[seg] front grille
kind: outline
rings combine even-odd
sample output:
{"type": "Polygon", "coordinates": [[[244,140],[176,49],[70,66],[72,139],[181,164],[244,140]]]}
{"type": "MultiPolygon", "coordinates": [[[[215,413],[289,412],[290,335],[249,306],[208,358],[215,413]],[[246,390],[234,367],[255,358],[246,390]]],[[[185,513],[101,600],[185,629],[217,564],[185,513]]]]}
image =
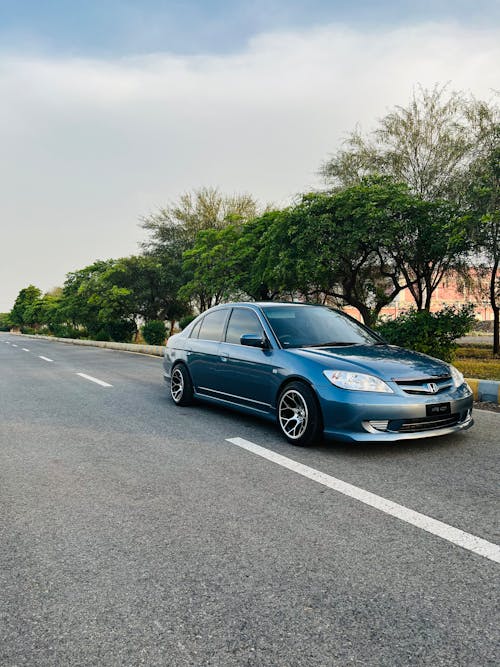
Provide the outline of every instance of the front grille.
{"type": "Polygon", "coordinates": [[[435,430],[454,426],[464,419],[459,412],[453,415],[437,416],[400,420],[390,420],[387,429],[389,431],[403,433],[410,433],[414,432],[435,430]]]}
{"type": "Polygon", "coordinates": [[[450,375],[443,376],[417,379],[412,380],[400,379],[394,379],[395,383],[407,394],[434,395],[449,389],[452,388],[453,384],[452,379],[450,375]]]}

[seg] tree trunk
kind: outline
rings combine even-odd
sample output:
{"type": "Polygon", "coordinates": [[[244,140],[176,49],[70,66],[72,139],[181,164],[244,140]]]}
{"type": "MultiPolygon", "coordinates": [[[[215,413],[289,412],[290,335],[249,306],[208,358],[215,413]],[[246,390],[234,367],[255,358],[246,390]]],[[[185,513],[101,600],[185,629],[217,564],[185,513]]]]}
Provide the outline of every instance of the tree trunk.
{"type": "Polygon", "coordinates": [[[497,302],[496,289],[498,266],[499,268],[499,259],[496,259],[493,265],[490,278],[490,301],[494,316],[493,343],[493,354],[499,354],[500,348],[500,306],[497,302]]]}
{"type": "Polygon", "coordinates": [[[364,324],[369,327],[373,327],[376,321],[377,316],[370,308],[359,302],[357,302],[355,306],[359,311],[362,317],[364,324]]]}

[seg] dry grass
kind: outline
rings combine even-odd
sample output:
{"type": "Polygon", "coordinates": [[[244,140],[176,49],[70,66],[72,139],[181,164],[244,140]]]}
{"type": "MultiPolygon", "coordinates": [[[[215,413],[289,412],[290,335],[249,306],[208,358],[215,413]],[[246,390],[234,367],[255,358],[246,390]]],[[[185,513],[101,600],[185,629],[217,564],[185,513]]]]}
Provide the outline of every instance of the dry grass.
{"type": "Polygon", "coordinates": [[[500,358],[492,355],[491,349],[480,347],[467,347],[458,347],[453,363],[466,377],[471,378],[495,380],[500,381],[500,358]]]}

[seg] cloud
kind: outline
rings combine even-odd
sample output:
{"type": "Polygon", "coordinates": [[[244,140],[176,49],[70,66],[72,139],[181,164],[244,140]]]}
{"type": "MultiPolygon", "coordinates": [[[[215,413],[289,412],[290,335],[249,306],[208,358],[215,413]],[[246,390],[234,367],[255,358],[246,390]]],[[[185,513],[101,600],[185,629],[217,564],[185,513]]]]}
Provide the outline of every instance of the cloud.
{"type": "Polygon", "coordinates": [[[316,173],[323,159],[337,148],[343,136],[359,122],[366,131],[393,105],[406,103],[415,84],[427,86],[451,81],[450,87],[487,99],[498,84],[497,65],[500,60],[500,30],[469,30],[453,24],[428,24],[390,30],[358,31],[337,24],[306,31],[275,32],[254,37],[243,51],[225,56],[176,56],[161,53],[113,60],[29,58],[4,53],[0,65],[0,144],[2,148],[0,213],[3,254],[0,270],[0,311],[10,308],[19,290],[32,281],[44,290],[63,282],[66,272],[82,267],[97,258],[116,257],[136,252],[138,241],[144,238],[137,219],[187,190],[204,185],[219,186],[224,192],[251,192],[264,202],[285,203],[297,193],[319,185],[316,173]]]}

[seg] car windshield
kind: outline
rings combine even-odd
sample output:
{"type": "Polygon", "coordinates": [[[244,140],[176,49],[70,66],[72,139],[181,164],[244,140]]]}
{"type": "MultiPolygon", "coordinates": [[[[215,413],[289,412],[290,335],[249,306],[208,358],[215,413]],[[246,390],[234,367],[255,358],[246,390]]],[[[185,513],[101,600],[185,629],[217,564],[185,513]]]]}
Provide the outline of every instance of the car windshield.
{"type": "Polygon", "coordinates": [[[359,325],[353,320],[339,312],[320,306],[292,304],[288,305],[274,305],[264,306],[262,309],[279,341],[283,348],[297,347],[338,346],[367,344],[372,345],[380,343],[380,339],[359,325]]]}

